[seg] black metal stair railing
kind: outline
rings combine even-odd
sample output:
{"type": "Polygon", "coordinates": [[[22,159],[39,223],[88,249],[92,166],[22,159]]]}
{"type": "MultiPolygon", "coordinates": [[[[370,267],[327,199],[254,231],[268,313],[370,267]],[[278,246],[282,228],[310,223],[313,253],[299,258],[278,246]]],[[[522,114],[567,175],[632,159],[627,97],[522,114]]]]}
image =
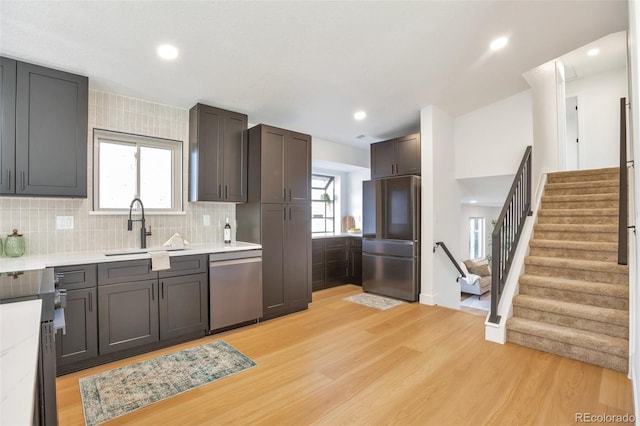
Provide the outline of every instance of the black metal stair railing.
{"type": "Polygon", "coordinates": [[[532,147],[528,145],[511,187],[502,210],[498,218],[491,239],[492,243],[491,274],[491,310],[488,322],[499,324],[498,306],[520,237],[527,216],[531,215],[531,200],[532,184],[531,180],[532,168],[532,147]]]}
{"type": "Polygon", "coordinates": [[[627,168],[626,125],[626,98],[620,98],[620,121],[619,170],[619,194],[618,239],[618,264],[627,265],[628,261],[628,220],[627,216],[628,206],[628,181],[627,168]]]}
{"type": "Polygon", "coordinates": [[[441,246],[452,263],[461,275],[461,277],[465,277],[466,279],[466,275],[461,268],[459,264],[458,264],[453,256],[444,242],[440,241],[436,242],[434,248],[433,246],[433,250],[434,254],[438,246],[441,246]]]}

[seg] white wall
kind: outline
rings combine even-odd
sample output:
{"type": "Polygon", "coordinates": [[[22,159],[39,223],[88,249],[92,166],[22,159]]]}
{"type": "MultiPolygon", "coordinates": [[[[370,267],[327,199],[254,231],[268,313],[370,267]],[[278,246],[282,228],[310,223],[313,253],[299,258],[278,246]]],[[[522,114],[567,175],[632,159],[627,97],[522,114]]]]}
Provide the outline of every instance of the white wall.
{"type": "Polygon", "coordinates": [[[558,132],[557,97],[556,70],[555,61],[551,61],[524,73],[525,78],[532,89],[532,107],[533,141],[532,168],[533,191],[535,192],[541,175],[550,171],[557,171],[559,154],[558,132]]]}
{"type": "Polygon", "coordinates": [[[531,91],[527,90],[455,118],[454,124],[455,158],[455,177],[460,178],[481,177],[499,175],[512,174],[516,171],[526,147],[532,144],[533,140],[532,119],[532,106],[531,91]],[[499,153],[499,161],[496,161],[496,153],[499,153]]]}
{"type": "Polygon", "coordinates": [[[469,219],[480,217],[485,219],[485,256],[490,255],[490,246],[489,242],[493,228],[491,221],[497,219],[501,211],[501,207],[489,207],[470,204],[462,204],[460,211],[460,244],[461,258],[456,260],[465,260],[469,258],[469,253],[468,249],[469,245],[469,219]]]}
{"type": "Polygon", "coordinates": [[[422,286],[420,299],[421,303],[440,305],[458,309],[460,305],[460,286],[456,279],[458,275],[457,271],[440,247],[434,254],[432,250],[435,241],[444,241],[454,257],[459,259],[462,255],[459,235],[460,209],[458,185],[455,175],[454,119],[435,106],[427,106],[421,110],[422,192],[422,219],[421,274],[422,286]]]}
{"type": "Polygon", "coordinates": [[[369,145],[367,144],[360,149],[355,147],[328,141],[313,137],[312,142],[312,160],[318,160],[351,165],[366,168],[370,167],[370,159],[369,145]]]}
{"type": "Polygon", "coordinates": [[[354,217],[356,228],[362,228],[362,204],[363,200],[362,185],[362,181],[370,179],[370,169],[365,169],[364,168],[347,173],[346,179],[346,191],[343,197],[347,205],[346,214],[354,217]]]}
{"type": "Polygon", "coordinates": [[[627,96],[627,69],[622,68],[566,82],[566,96],[578,96],[579,107],[580,137],[580,169],[586,169],[608,167],[617,167],[619,163],[619,99],[627,96]]]}
{"type": "MultiPolygon", "coordinates": [[[[629,51],[629,57],[630,85],[629,89],[632,113],[630,122],[633,153],[640,153],[640,58],[640,5],[637,0],[629,1],[629,31],[628,35],[629,51]]],[[[638,334],[640,327],[640,301],[636,290],[640,284],[639,274],[635,273],[635,280],[631,282],[630,295],[630,312],[631,316],[630,333],[630,364],[631,368],[630,375],[633,381],[635,413],[640,412],[640,385],[639,381],[640,365],[640,340],[638,334]]],[[[640,233],[635,234],[635,259],[628,259],[636,264],[630,269],[635,272],[640,262],[640,233]]],[[[640,174],[635,170],[634,197],[636,201],[640,200],[640,174]]],[[[635,224],[640,224],[640,210],[632,203],[631,217],[635,220],[635,224]]]]}

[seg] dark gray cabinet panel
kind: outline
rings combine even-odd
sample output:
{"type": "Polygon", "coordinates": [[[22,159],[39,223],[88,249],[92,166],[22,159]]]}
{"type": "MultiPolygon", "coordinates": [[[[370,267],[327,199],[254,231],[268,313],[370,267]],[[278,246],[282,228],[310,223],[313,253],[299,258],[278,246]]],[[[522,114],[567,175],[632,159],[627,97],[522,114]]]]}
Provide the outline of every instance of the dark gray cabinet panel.
{"type": "Polygon", "coordinates": [[[97,265],[93,264],[81,265],[58,267],[55,268],[55,272],[58,277],[60,287],[69,290],[94,287],[97,285],[97,265]]]}
{"type": "Polygon", "coordinates": [[[98,285],[105,285],[143,280],[157,279],[158,273],[151,270],[151,263],[149,259],[114,262],[102,263],[98,265],[98,285]]]}
{"type": "Polygon", "coordinates": [[[362,285],[362,239],[358,237],[350,237],[349,258],[349,276],[348,283],[362,285]]]}
{"type": "Polygon", "coordinates": [[[158,296],[157,281],[148,281],[144,281],[98,286],[99,330],[99,348],[100,354],[106,354],[159,341],[158,296]]]}
{"type": "Polygon", "coordinates": [[[287,214],[285,248],[285,259],[287,260],[284,264],[286,286],[288,290],[288,302],[291,308],[295,310],[306,308],[311,299],[311,253],[310,246],[311,226],[310,222],[311,212],[311,207],[307,205],[289,205],[287,214]]]}
{"type": "Polygon", "coordinates": [[[15,109],[16,87],[16,61],[4,57],[0,57],[0,194],[11,194],[15,193],[15,109]]]}
{"type": "Polygon", "coordinates": [[[25,195],[87,197],[87,131],[88,109],[88,79],[85,77],[21,62],[17,62],[16,82],[16,154],[15,158],[16,182],[16,194],[25,195]]]}
{"type": "Polygon", "coordinates": [[[326,239],[325,257],[326,261],[325,278],[325,287],[330,287],[346,283],[348,280],[348,272],[349,268],[348,261],[348,248],[349,240],[346,236],[339,238],[326,239]]]}
{"type": "Polygon", "coordinates": [[[336,237],[334,238],[326,238],[316,239],[312,241],[313,252],[312,253],[312,289],[315,291],[348,283],[361,285],[362,281],[362,241],[360,237],[336,237]]]}
{"type": "Polygon", "coordinates": [[[411,135],[377,143],[371,144],[371,175],[373,179],[402,175],[420,175],[421,171],[420,144],[420,134],[411,135]]]}
{"type": "Polygon", "coordinates": [[[180,256],[170,257],[170,269],[159,271],[158,275],[160,279],[164,278],[196,274],[206,273],[208,268],[208,255],[197,255],[193,256],[180,256]]]}
{"type": "Polygon", "coordinates": [[[277,204],[264,204],[262,207],[262,246],[263,254],[262,258],[263,270],[263,314],[266,316],[285,310],[288,297],[284,274],[285,254],[285,224],[286,206],[277,204]]]}
{"type": "Polygon", "coordinates": [[[207,273],[160,279],[160,298],[159,305],[160,339],[164,340],[200,331],[204,334],[208,327],[208,277],[207,273]]]}
{"type": "Polygon", "coordinates": [[[325,276],[324,277],[325,253],[325,248],[324,239],[316,239],[312,241],[312,291],[316,291],[324,288],[325,276]]]}
{"type": "Polygon", "coordinates": [[[291,204],[309,204],[310,200],[311,152],[311,136],[294,132],[290,132],[286,151],[286,184],[288,188],[287,198],[287,202],[291,204]]]}
{"type": "Polygon", "coordinates": [[[189,133],[190,143],[190,164],[189,201],[216,201],[245,202],[247,198],[247,119],[246,115],[201,104],[196,104],[190,111],[190,129],[189,133]]]}
{"type": "Polygon", "coordinates": [[[60,367],[96,357],[98,353],[97,304],[97,298],[96,287],[91,288],[84,288],[67,291],[67,305],[65,309],[66,334],[59,330],[56,335],[56,345],[57,365],[60,367]]]}

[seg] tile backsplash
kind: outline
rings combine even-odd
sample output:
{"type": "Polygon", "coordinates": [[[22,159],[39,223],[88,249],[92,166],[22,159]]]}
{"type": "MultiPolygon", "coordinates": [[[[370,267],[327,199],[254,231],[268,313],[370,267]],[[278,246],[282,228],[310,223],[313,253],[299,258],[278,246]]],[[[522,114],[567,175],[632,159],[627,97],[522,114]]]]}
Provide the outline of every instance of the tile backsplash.
{"type": "Polygon", "coordinates": [[[89,90],[88,169],[88,199],[76,199],[21,197],[0,197],[0,237],[4,241],[14,228],[24,235],[26,246],[26,255],[36,255],[69,252],[77,252],[139,247],[140,241],[139,222],[135,222],[133,231],[127,231],[127,215],[90,214],[93,192],[92,160],[93,129],[96,128],[183,141],[183,173],[185,214],[161,215],[147,215],[147,227],[151,226],[152,234],[147,240],[147,246],[157,246],[166,241],[173,233],[178,232],[190,243],[200,243],[222,241],[224,221],[228,217],[233,229],[235,222],[235,205],[230,203],[187,202],[188,162],[188,110],[94,90],[89,90]],[[56,230],[56,216],[73,216],[74,225],[72,230],[56,230]],[[204,225],[206,215],[210,224],[204,225]]]}

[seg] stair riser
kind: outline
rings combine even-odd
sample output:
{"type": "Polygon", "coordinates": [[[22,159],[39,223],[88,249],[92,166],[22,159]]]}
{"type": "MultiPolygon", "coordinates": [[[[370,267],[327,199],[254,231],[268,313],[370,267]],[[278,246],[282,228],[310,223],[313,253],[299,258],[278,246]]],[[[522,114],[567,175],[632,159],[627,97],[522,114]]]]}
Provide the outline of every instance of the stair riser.
{"type": "Polygon", "coordinates": [[[546,209],[584,209],[607,208],[616,208],[617,210],[619,204],[617,200],[603,200],[581,201],[568,201],[552,200],[550,201],[542,199],[541,208],[546,209]]]}
{"type": "Polygon", "coordinates": [[[619,180],[619,172],[605,172],[607,173],[602,173],[586,175],[562,175],[558,176],[550,175],[549,174],[547,182],[550,183],[559,183],[582,182],[592,181],[615,180],[619,180]]]}
{"type": "Polygon", "coordinates": [[[575,329],[588,331],[619,338],[628,339],[628,327],[619,325],[613,324],[582,318],[573,317],[568,315],[558,313],[543,311],[522,306],[514,305],[514,316],[540,322],[545,322],[575,329]]]}
{"type": "Polygon", "coordinates": [[[570,232],[556,231],[534,230],[534,238],[544,240],[578,241],[607,242],[617,242],[618,238],[618,234],[615,232],[570,232]]]}
{"type": "Polygon", "coordinates": [[[576,259],[583,260],[610,261],[614,262],[617,261],[617,252],[604,251],[586,250],[561,249],[542,247],[535,247],[531,246],[529,255],[533,256],[576,259]]]}
{"type": "Polygon", "coordinates": [[[543,224],[579,224],[583,225],[592,224],[596,224],[617,225],[618,221],[618,216],[556,216],[538,215],[538,223],[543,224]]]}
{"type": "Polygon", "coordinates": [[[628,368],[628,359],[624,357],[619,356],[580,347],[562,342],[554,341],[541,337],[521,333],[511,330],[507,330],[507,340],[508,342],[554,354],[568,358],[585,362],[602,367],[622,372],[627,372],[628,368]]]}
{"type": "Polygon", "coordinates": [[[572,195],[602,194],[609,193],[618,193],[618,186],[594,186],[596,187],[578,188],[545,188],[544,195],[547,196],[572,195]]]}
{"type": "Polygon", "coordinates": [[[621,310],[628,311],[628,299],[624,298],[598,294],[590,294],[581,292],[552,288],[523,284],[519,284],[519,294],[527,295],[555,300],[565,302],[586,304],[588,305],[621,310]]]}
{"type": "Polygon", "coordinates": [[[628,276],[625,274],[620,274],[608,272],[600,272],[587,270],[562,268],[525,264],[525,270],[527,274],[532,275],[555,277],[594,282],[608,283],[616,285],[628,285],[628,276]]]}

